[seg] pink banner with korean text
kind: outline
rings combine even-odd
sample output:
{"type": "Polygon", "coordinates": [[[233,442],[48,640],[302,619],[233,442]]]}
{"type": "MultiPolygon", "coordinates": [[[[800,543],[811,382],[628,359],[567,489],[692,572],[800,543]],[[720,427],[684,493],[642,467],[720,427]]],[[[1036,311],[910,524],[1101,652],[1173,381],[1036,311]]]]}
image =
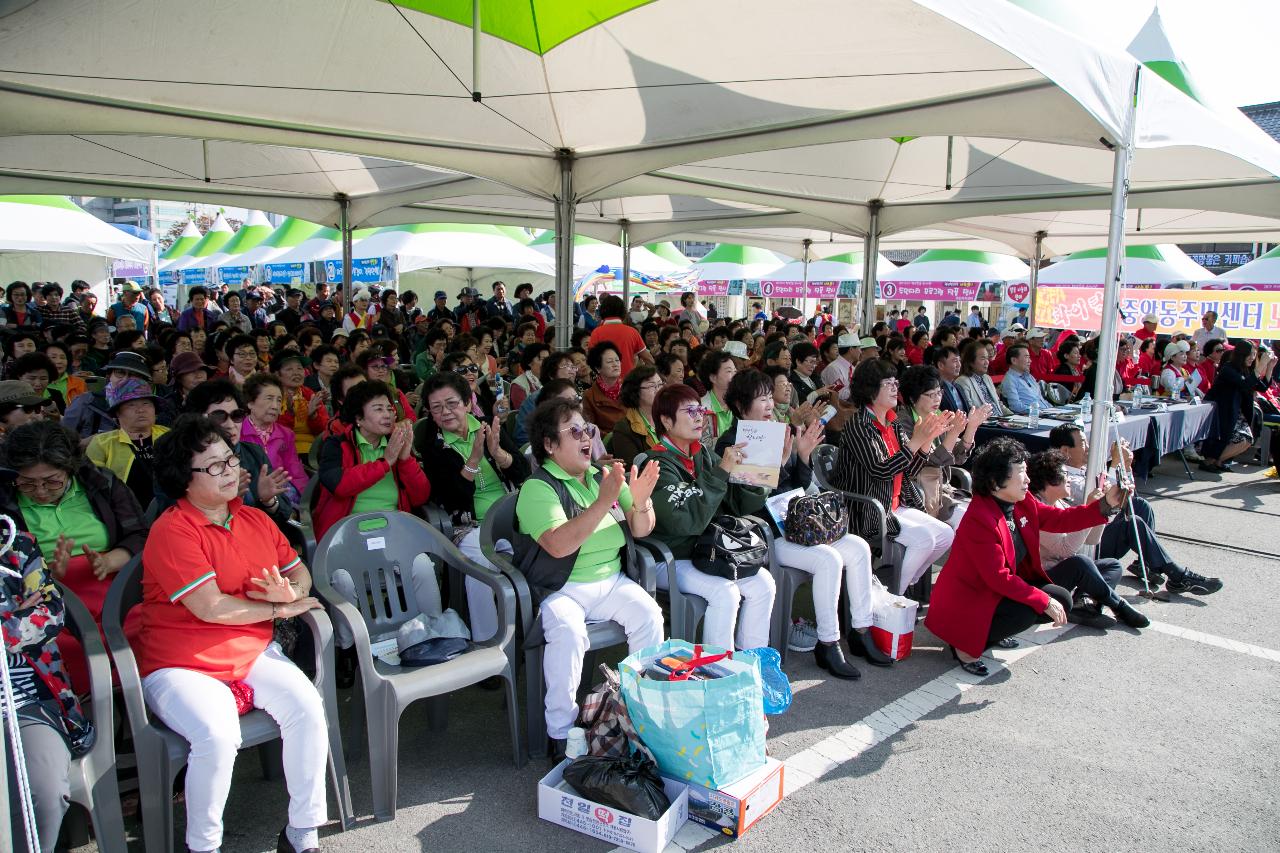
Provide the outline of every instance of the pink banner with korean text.
{"type": "Polygon", "coordinates": [[[877,282],[877,298],[889,300],[895,299],[904,300],[974,302],[991,302],[1000,301],[1003,283],[994,281],[982,282],[903,281],[902,281],[877,282]]]}
{"type": "MultiPolygon", "coordinates": [[[[1160,334],[1192,334],[1201,327],[1201,317],[1210,310],[1218,312],[1218,325],[1231,337],[1280,339],[1280,292],[1125,288],[1121,291],[1120,308],[1123,315],[1119,325],[1122,332],[1132,333],[1141,327],[1141,318],[1147,314],[1156,314],[1160,334]]],[[[1037,289],[1035,325],[1045,327],[1095,331],[1101,328],[1103,293],[1101,288],[1042,286],[1037,289]]]]}
{"type": "Polygon", "coordinates": [[[762,280],[747,282],[748,295],[772,298],[806,298],[829,299],[844,297],[852,297],[856,292],[858,281],[799,281],[762,280]]]}
{"type": "Polygon", "coordinates": [[[730,296],[743,294],[743,280],[698,280],[697,285],[697,295],[702,296],[730,296]]]}

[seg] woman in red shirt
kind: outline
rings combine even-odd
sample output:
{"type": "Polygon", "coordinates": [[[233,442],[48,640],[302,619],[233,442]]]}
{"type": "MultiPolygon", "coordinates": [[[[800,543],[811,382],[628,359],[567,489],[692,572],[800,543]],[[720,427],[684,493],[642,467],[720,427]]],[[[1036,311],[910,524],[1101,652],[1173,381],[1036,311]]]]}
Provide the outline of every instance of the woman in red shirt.
{"type": "Polygon", "coordinates": [[[1196,380],[1196,390],[1202,395],[1207,394],[1215,381],[1219,364],[1228,351],[1226,344],[1222,341],[1217,339],[1210,339],[1204,344],[1203,357],[1196,366],[1193,372],[1193,380],[1196,380]]]}
{"type": "Polygon", "coordinates": [[[186,847],[193,851],[213,851],[223,844],[222,818],[239,744],[238,714],[248,706],[267,711],[281,726],[284,771],[290,797],[289,822],[278,838],[278,851],[298,853],[319,848],[317,828],[327,820],[325,773],[327,731],[323,705],[315,686],[272,640],[273,623],[322,606],[310,593],[311,577],[272,519],[262,511],[242,504],[239,459],[212,421],[202,416],[184,414],[155,445],[155,474],[164,493],[182,497],[156,520],[144,548],[143,600],[139,607],[142,623],[135,647],[147,705],[165,724],[191,743],[186,779],[186,847]]]}
{"type": "Polygon", "coordinates": [[[1004,437],[988,442],[973,459],[973,498],[956,533],[951,552],[935,586],[925,623],[932,633],[951,647],[951,653],[969,673],[984,676],[989,672],[980,658],[986,649],[1042,620],[1064,625],[1072,603],[1071,592],[1053,583],[1041,565],[1039,532],[1069,533],[1103,524],[1120,508],[1125,494],[1115,485],[1101,499],[1083,506],[1061,509],[1042,504],[1029,494],[1025,447],[1015,439],[1004,437]]]}

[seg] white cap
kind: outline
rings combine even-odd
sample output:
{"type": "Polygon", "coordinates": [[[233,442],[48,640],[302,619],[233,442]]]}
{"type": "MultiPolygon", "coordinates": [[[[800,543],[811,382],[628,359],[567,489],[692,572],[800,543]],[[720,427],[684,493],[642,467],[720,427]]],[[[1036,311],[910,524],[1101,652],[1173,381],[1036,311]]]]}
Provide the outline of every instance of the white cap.
{"type": "Polygon", "coordinates": [[[745,343],[741,341],[734,340],[726,343],[723,348],[723,351],[732,357],[740,359],[747,359],[748,355],[745,343]]]}
{"type": "Polygon", "coordinates": [[[1007,332],[1020,333],[1025,332],[1026,328],[1022,324],[1014,323],[1008,328],[1007,332]]]}
{"type": "Polygon", "coordinates": [[[1158,317],[1153,313],[1147,313],[1142,319],[1142,323],[1158,323],[1158,317]]]}
{"type": "Polygon", "coordinates": [[[1046,332],[1042,329],[1037,328],[1030,331],[1027,335],[1028,339],[1042,339],[1046,337],[1046,332]]]}
{"type": "Polygon", "coordinates": [[[1189,352],[1191,346],[1185,341],[1181,340],[1171,342],[1165,347],[1164,354],[1164,359],[1166,362],[1180,352],[1189,352]]]}
{"type": "Polygon", "coordinates": [[[859,339],[856,334],[846,333],[839,336],[837,343],[838,348],[844,348],[857,347],[859,343],[859,339]]]}

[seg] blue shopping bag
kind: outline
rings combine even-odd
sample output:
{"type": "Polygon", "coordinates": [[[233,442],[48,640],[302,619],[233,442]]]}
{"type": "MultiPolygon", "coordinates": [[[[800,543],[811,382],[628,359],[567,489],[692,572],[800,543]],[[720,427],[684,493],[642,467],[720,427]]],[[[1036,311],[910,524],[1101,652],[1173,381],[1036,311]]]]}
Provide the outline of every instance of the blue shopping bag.
{"type": "MultiPolygon", "coordinates": [[[[644,677],[643,672],[654,661],[673,653],[694,654],[694,645],[682,640],[671,640],[628,656],[619,666],[624,701],[641,740],[654,754],[661,771],[670,777],[717,789],[736,782],[765,764],[766,727],[760,671],[757,660],[724,658],[713,665],[727,671],[723,677],[704,680],[665,681],[644,677]]],[[[723,653],[719,648],[701,646],[703,656],[723,653]]]]}

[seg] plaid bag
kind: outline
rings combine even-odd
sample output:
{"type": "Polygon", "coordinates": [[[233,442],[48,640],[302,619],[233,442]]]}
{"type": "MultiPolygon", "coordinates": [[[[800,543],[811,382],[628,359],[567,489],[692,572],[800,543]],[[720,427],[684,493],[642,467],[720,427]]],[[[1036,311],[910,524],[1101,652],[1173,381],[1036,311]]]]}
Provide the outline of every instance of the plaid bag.
{"type": "Polygon", "coordinates": [[[585,731],[589,756],[628,759],[634,753],[643,754],[649,761],[655,761],[653,754],[642,742],[632,722],[621,694],[619,673],[602,663],[599,667],[603,681],[595,687],[582,703],[578,723],[585,731]]]}

